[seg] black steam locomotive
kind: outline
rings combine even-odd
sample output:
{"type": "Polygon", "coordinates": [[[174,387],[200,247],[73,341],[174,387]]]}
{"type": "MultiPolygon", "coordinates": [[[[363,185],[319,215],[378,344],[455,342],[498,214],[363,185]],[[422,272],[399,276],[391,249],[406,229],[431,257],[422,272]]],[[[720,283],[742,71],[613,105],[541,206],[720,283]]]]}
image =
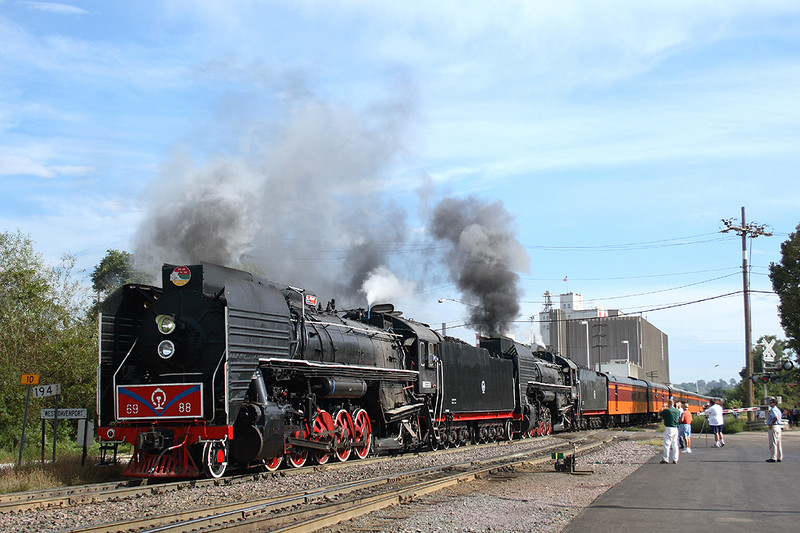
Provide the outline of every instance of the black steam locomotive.
{"type": "Polygon", "coordinates": [[[334,300],[323,306],[311,292],[258,279],[244,272],[210,264],[163,267],[163,288],[126,284],[101,305],[98,393],[99,436],[104,442],[130,442],[136,450],[125,474],[140,477],[221,477],[228,467],[262,466],[273,471],[285,461],[298,468],[311,459],[322,465],[333,457],[341,461],[376,453],[391,453],[547,434],[559,423],[566,428],[578,427],[578,368],[570,361],[551,354],[532,353],[529,347],[504,337],[481,339],[478,347],[441,335],[426,325],[405,318],[389,304],[337,312],[334,300]]]}

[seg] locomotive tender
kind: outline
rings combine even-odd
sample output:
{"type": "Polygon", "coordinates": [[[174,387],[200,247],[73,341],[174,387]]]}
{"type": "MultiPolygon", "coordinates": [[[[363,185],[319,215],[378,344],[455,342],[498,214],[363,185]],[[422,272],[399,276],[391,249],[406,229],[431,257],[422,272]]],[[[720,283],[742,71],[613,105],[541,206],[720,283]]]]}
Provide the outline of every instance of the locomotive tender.
{"type": "Polygon", "coordinates": [[[527,346],[504,337],[481,339],[478,347],[441,335],[424,324],[405,318],[389,304],[338,312],[332,299],[324,308],[313,293],[300,288],[278,285],[237,270],[206,263],[192,266],[162,266],[163,288],[132,283],[119,289],[101,305],[98,380],[99,437],[107,443],[131,442],[135,451],[125,475],[140,477],[221,477],[228,467],[262,466],[271,471],[286,463],[299,468],[311,459],[320,464],[378,453],[388,453],[549,434],[557,423],[570,430],[654,419],[670,389],[646,382],[610,376],[578,367],[571,361],[549,353],[534,352],[527,346]]]}

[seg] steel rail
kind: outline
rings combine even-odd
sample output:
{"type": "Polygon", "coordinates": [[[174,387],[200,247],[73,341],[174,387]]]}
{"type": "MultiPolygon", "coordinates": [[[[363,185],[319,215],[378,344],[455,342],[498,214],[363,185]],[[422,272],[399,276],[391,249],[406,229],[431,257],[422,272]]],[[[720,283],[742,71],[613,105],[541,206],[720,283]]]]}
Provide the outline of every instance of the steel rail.
{"type": "MultiPolygon", "coordinates": [[[[359,464],[366,465],[387,460],[385,456],[374,456],[363,459],[351,460],[344,462],[330,462],[324,465],[310,465],[300,468],[283,469],[279,472],[259,471],[227,476],[221,479],[200,479],[176,481],[153,481],[145,479],[133,479],[102,483],[69,486],[65,487],[0,494],[0,514],[48,508],[63,507],[85,503],[106,501],[112,499],[121,499],[152,494],[157,494],[208,485],[221,485],[252,481],[268,477],[297,475],[312,470],[334,470],[359,464]]],[[[419,456],[431,453],[443,454],[456,453],[462,448],[453,448],[445,450],[417,452],[419,456]]],[[[510,443],[503,441],[472,446],[474,449],[491,446],[502,446],[510,443]]]]}
{"type": "MultiPolygon", "coordinates": [[[[483,476],[492,471],[519,464],[537,464],[551,460],[549,455],[556,450],[572,450],[575,443],[585,441],[587,436],[582,434],[579,439],[480,460],[425,468],[398,474],[393,474],[320,488],[201,509],[196,509],[115,523],[99,524],[69,531],[77,533],[97,533],[109,531],[127,531],[169,533],[196,531],[246,531],[267,530],[299,532],[310,531],[396,504],[410,498],[483,476]],[[358,496],[355,492],[379,489],[380,494],[358,496]],[[381,490],[400,483],[404,486],[381,490]]],[[[583,447],[581,451],[604,445],[614,437],[608,437],[604,440],[583,447]]]]}

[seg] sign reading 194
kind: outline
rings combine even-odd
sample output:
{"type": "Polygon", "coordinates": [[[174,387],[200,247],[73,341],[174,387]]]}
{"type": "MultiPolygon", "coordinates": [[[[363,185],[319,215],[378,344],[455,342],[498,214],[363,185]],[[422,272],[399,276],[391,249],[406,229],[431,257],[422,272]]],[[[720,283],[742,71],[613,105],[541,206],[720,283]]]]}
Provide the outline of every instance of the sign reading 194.
{"type": "Polygon", "coordinates": [[[34,397],[39,398],[52,396],[61,394],[60,384],[51,384],[47,385],[38,385],[32,387],[34,397]]]}

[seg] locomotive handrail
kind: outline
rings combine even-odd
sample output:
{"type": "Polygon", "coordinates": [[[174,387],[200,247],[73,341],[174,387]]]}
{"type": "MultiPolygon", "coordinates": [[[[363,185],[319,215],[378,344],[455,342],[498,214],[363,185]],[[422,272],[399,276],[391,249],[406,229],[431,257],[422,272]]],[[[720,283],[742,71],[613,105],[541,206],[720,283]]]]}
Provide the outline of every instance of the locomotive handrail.
{"type": "Polygon", "coordinates": [[[362,333],[362,334],[373,337],[383,335],[391,339],[402,338],[402,335],[378,329],[374,329],[360,328],[351,324],[340,324],[315,320],[311,320],[312,323],[317,324],[323,327],[323,329],[329,326],[348,330],[349,331],[362,333]]]}
{"type": "Polygon", "coordinates": [[[529,386],[533,386],[552,389],[565,390],[570,390],[571,386],[567,385],[563,385],[547,383],[542,382],[528,381],[527,384],[529,386]]]}
{"type": "Polygon", "coordinates": [[[336,364],[305,360],[278,358],[265,358],[261,357],[258,364],[283,369],[295,369],[302,368],[307,371],[316,371],[318,375],[325,375],[329,374],[337,376],[347,375],[353,373],[365,379],[386,379],[390,378],[399,381],[417,381],[419,376],[419,371],[411,370],[343,364],[336,364]]]}
{"type": "MultiPolygon", "coordinates": [[[[227,339],[226,340],[226,345],[222,352],[222,353],[213,373],[211,383],[211,390],[212,398],[215,398],[215,387],[217,375],[223,362],[226,358],[228,352],[227,339]]],[[[223,405],[223,407],[227,424],[229,421],[229,407],[228,403],[229,399],[228,389],[226,392],[226,399],[223,405]]],[[[210,416],[210,420],[214,420],[216,414],[212,408],[210,416]]],[[[225,383],[227,388],[228,381],[226,378],[225,383]]]]}
{"type": "MultiPolygon", "coordinates": [[[[138,341],[138,337],[133,343],[131,347],[126,355],[120,363],[114,373],[112,377],[112,390],[115,391],[117,390],[117,375],[122,368],[125,362],[132,353],[138,341]]],[[[115,393],[114,395],[114,410],[113,417],[115,420],[117,416],[118,404],[118,399],[115,393]]],[[[100,416],[100,406],[98,403],[98,416],[100,416]]],[[[99,394],[99,387],[98,389],[98,396],[99,394]]]]}

